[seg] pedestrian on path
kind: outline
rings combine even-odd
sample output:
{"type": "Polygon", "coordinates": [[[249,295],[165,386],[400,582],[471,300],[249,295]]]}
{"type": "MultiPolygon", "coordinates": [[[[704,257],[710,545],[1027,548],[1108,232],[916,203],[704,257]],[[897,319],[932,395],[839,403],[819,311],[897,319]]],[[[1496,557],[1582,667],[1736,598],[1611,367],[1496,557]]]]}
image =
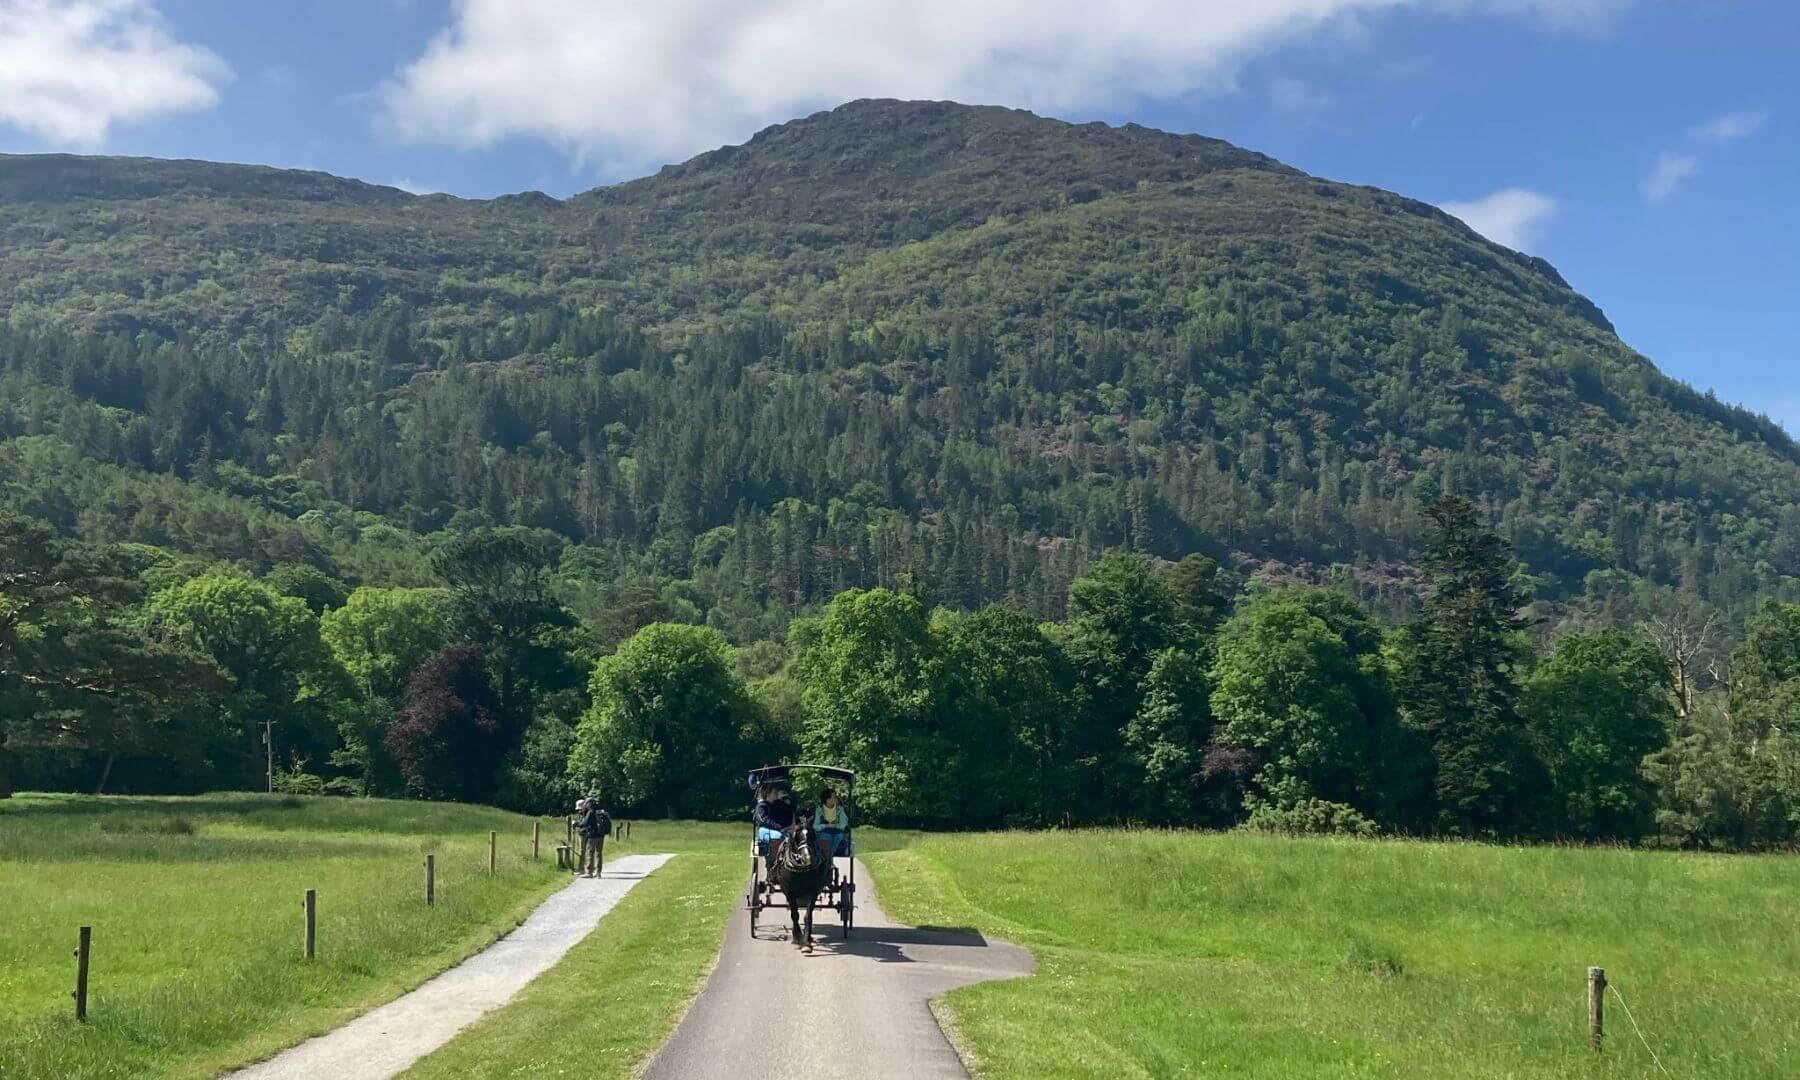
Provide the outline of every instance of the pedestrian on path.
{"type": "Polygon", "coordinates": [[[604,842],[611,828],[610,817],[600,804],[599,799],[590,797],[577,803],[578,827],[582,843],[578,867],[585,878],[599,878],[602,874],[604,842]]]}

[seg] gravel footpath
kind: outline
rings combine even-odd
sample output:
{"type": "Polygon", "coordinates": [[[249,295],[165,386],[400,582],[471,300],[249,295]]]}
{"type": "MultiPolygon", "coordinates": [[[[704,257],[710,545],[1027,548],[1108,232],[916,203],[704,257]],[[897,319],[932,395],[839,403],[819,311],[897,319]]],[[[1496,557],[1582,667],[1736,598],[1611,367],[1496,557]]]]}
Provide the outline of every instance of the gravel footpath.
{"type": "Polygon", "coordinates": [[[326,1034],[314,1038],[230,1076],[247,1080],[384,1080],[398,1074],[489,1011],[506,1003],[523,987],[558,962],[569,949],[595,929],[600,920],[633,886],[668,860],[670,855],[631,855],[606,863],[600,879],[577,878],[542,904],[519,927],[483,951],[406,994],[326,1034]]]}

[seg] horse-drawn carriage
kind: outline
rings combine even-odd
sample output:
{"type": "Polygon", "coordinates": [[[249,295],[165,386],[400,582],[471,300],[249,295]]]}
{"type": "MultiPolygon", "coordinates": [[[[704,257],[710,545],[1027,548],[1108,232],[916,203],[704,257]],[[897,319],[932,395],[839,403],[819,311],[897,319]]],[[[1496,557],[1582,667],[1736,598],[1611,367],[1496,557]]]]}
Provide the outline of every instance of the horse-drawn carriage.
{"type": "Polygon", "coordinates": [[[836,909],[845,939],[853,927],[855,899],[855,867],[850,831],[854,823],[854,773],[844,768],[807,764],[769,765],[749,772],[748,785],[754,801],[757,791],[766,788],[793,796],[796,773],[815,795],[821,786],[838,784],[842,790],[833,790],[845,811],[843,832],[833,857],[826,857],[814,831],[813,808],[797,806],[791,823],[777,841],[754,819],[752,824],[751,877],[746,898],[751,934],[756,935],[758,916],[766,908],[788,908],[796,944],[811,950],[812,916],[816,906],[836,909]],[[804,933],[800,924],[800,911],[805,910],[804,933]]]}

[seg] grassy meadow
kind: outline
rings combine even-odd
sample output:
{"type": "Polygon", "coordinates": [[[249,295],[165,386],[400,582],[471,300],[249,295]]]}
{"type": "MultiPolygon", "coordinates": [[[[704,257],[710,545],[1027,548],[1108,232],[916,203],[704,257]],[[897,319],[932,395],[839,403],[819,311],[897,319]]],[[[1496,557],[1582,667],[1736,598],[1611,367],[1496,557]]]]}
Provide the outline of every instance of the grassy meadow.
{"type": "MultiPolygon", "coordinates": [[[[542,859],[530,860],[531,819],[491,809],[448,804],[233,794],[181,799],[20,796],[0,802],[0,1032],[0,1076],[15,1078],[206,1077],[333,1026],[444,969],[509,930],[568,876],[553,869],[560,822],[544,822],[542,859]],[[93,925],[89,1023],[74,1022],[71,999],[77,926],[93,925]],[[307,887],[318,890],[317,958],[303,961],[301,897],[307,887]],[[436,906],[422,904],[423,859],[436,854],[436,906]],[[499,832],[498,874],[487,875],[488,830],[499,832]]],[[[624,851],[641,850],[657,830],[641,828],[624,851]]]]}
{"type": "MultiPolygon", "coordinates": [[[[1585,967],[1604,965],[1671,1076],[1727,1079],[1792,1077],[1800,1052],[1800,859],[1145,831],[930,835],[864,830],[858,840],[887,913],[909,924],[970,927],[1029,946],[1040,964],[1036,977],[956,990],[942,1006],[981,1072],[994,1077],[1539,1078],[1661,1076],[1611,994],[1605,1053],[1585,1048],[1585,967]]],[[[207,1077],[329,1028],[407,989],[503,934],[567,877],[552,868],[559,823],[545,822],[543,859],[529,860],[530,819],[476,806],[225,794],[194,799],[20,796],[0,806],[0,1077],[207,1077]],[[69,1000],[76,926],[95,926],[89,1024],[75,1024],[69,1000]],[[318,959],[300,959],[300,894],[319,889],[318,959]],[[421,863],[428,850],[438,857],[438,905],[422,906],[421,863]],[[487,830],[501,832],[499,875],[486,874],[487,830]]],[[[709,968],[743,884],[743,826],[642,822],[607,855],[669,850],[679,856],[641,884],[556,969],[409,1071],[408,1077],[627,1076],[661,1041],[709,968]]]]}
{"type": "Polygon", "coordinates": [[[1028,945],[1039,962],[1036,977],[955,990],[944,1005],[983,1073],[997,1077],[1380,1077],[1487,1078],[1648,1077],[1661,1075],[1610,992],[1604,1054],[1586,1049],[1585,969],[1604,966],[1670,1075],[1715,1080],[1793,1077],[1800,1065],[1800,859],[1583,849],[1140,832],[1078,832],[920,836],[899,849],[869,855],[880,900],[890,916],[909,923],[972,927],[1028,945]]]}

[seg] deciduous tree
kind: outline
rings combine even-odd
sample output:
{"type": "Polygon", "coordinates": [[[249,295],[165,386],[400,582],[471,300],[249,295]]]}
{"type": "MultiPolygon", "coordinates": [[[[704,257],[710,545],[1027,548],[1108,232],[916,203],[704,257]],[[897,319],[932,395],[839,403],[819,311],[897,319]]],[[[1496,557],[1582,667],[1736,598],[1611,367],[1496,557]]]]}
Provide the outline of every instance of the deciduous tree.
{"type": "Polygon", "coordinates": [[[657,622],[641,629],[595,665],[590,685],[591,706],[578,725],[566,772],[571,783],[617,804],[672,816],[713,818],[744,807],[743,774],[770,750],[759,711],[735,671],[727,643],[717,630],[657,622]]]}

